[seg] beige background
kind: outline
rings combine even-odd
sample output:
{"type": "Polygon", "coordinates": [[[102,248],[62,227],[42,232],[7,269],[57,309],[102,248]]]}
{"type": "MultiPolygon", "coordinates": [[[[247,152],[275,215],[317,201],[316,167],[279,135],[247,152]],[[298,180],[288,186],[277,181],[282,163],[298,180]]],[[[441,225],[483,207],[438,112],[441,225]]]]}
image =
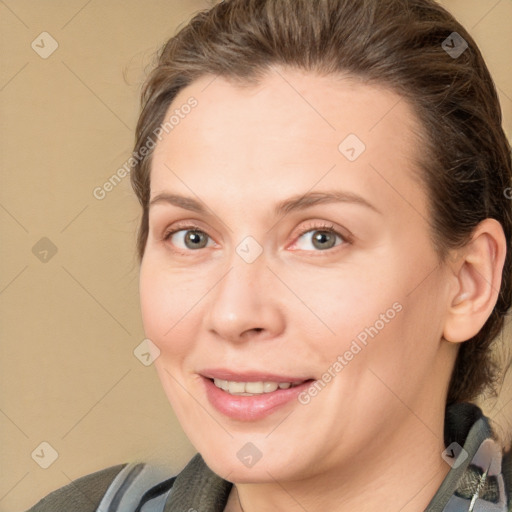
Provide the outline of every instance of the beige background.
{"type": "MultiPolygon", "coordinates": [[[[0,228],[2,233],[0,286],[1,318],[0,377],[0,511],[24,510],[50,491],[98,469],[140,458],[166,462],[171,475],[180,469],[195,452],[184,435],[166,399],[153,368],[144,366],[132,353],[144,338],[138,303],[138,277],[134,243],[139,211],[127,177],[102,200],[93,197],[93,189],[103,184],[126,161],[131,151],[138,110],[139,85],[156,49],[197,10],[209,6],[208,0],[106,0],[0,0],[2,59],[0,75],[1,101],[1,155],[0,228]],[[47,441],[59,456],[46,470],[37,464],[48,460],[49,449],[39,445],[47,441]],[[51,50],[51,40],[41,32],[48,32],[59,46],[46,60],[38,54],[51,50]]],[[[507,134],[512,134],[512,75],[510,67],[512,0],[447,0],[443,2],[471,32],[482,50],[495,79],[502,103],[507,134]]],[[[497,420],[503,432],[512,428],[511,380],[499,399],[486,403],[486,411],[497,420]]],[[[510,334],[503,335],[510,347],[510,334]]]]}

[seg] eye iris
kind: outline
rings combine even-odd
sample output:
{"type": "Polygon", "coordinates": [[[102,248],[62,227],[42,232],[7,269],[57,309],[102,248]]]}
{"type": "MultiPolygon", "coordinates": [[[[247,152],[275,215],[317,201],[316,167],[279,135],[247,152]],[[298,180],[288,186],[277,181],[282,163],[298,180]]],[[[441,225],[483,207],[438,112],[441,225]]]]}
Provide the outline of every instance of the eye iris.
{"type": "Polygon", "coordinates": [[[314,231],[313,242],[316,248],[324,249],[326,248],[328,249],[334,246],[335,242],[335,235],[328,231],[318,231],[314,231]],[[327,240],[330,236],[330,240],[328,245],[324,245],[327,237],[327,240]]]}
{"type": "Polygon", "coordinates": [[[203,233],[202,233],[198,231],[188,231],[185,236],[185,245],[189,248],[195,249],[196,248],[202,248],[206,246],[206,238],[203,233]],[[202,241],[202,242],[204,242],[200,246],[196,245],[202,241]],[[193,247],[189,247],[188,242],[191,242],[192,246],[193,247]]]}
{"type": "MultiPolygon", "coordinates": [[[[335,246],[336,240],[335,233],[328,230],[317,230],[313,232],[313,243],[316,248],[323,249],[329,249],[335,246]]],[[[184,242],[187,248],[197,249],[206,247],[207,243],[207,237],[203,232],[196,230],[187,230],[185,236],[184,242]]]]}

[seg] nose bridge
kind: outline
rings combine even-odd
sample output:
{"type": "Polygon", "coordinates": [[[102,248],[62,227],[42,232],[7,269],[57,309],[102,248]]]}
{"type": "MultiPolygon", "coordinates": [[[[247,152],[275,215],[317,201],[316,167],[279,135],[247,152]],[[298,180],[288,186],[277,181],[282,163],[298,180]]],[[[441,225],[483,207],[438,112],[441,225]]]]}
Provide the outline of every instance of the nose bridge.
{"type": "Polygon", "coordinates": [[[207,328],[214,331],[222,337],[234,340],[239,340],[244,332],[253,329],[274,331],[279,328],[279,320],[281,316],[278,310],[277,302],[272,299],[273,288],[268,280],[272,274],[266,267],[267,260],[261,245],[253,237],[245,237],[234,249],[229,259],[229,268],[218,284],[210,302],[207,318],[207,328]]]}
{"type": "Polygon", "coordinates": [[[253,239],[249,241],[247,236],[239,245],[235,247],[229,259],[229,268],[228,272],[218,285],[217,300],[217,304],[225,303],[225,307],[245,306],[255,308],[265,294],[264,285],[266,278],[264,274],[269,272],[266,266],[266,259],[262,247],[253,239]]]}
{"type": "Polygon", "coordinates": [[[230,294],[235,293],[240,293],[244,294],[244,290],[252,289],[256,292],[257,285],[262,282],[262,278],[267,271],[266,265],[268,258],[262,244],[253,236],[246,233],[250,232],[246,224],[242,229],[233,236],[233,243],[230,247],[229,254],[226,255],[226,265],[229,265],[228,273],[219,284],[219,288],[222,292],[226,291],[230,294]]]}

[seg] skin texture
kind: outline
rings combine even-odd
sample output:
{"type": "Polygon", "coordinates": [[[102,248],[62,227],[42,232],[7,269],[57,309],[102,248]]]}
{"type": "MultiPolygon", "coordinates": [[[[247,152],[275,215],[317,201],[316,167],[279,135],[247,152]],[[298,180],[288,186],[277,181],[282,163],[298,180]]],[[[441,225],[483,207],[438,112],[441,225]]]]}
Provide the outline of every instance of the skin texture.
{"type": "Polygon", "coordinates": [[[187,436],[214,472],[235,483],[226,510],[239,511],[237,491],[244,511],[348,510],[423,511],[450,468],[442,459],[444,408],[449,379],[459,345],[479,330],[496,302],[505,244],[502,229],[496,221],[484,220],[472,241],[441,264],[431,242],[427,196],[417,177],[417,156],[421,151],[420,127],[409,105],[393,92],[346,77],[322,77],[289,69],[273,68],[258,86],[239,87],[222,78],[204,77],[179,92],[166,117],[193,95],[199,104],[156,145],[151,172],[151,198],[166,191],[200,200],[210,213],[196,213],[160,201],[151,206],[147,246],[140,270],[141,308],[146,335],[161,350],[155,365],[165,391],[187,436]],[[249,422],[230,419],[217,411],[207,400],[199,373],[205,368],[222,367],[236,371],[257,370],[318,380],[350,347],[353,340],[397,303],[402,308],[307,405],[292,401],[261,420],[249,422]],[[373,208],[352,202],[316,204],[304,210],[275,215],[272,208],[280,201],[312,191],[340,190],[363,197],[373,208]],[[185,229],[191,223],[207,235],[203,248],[185,244],[183,230],[164,240],[167,229],[185,229]],[[355,134],[367,147],[355,161],[349,161],[337,147],[350,134],[355,134]],[[253,236],[264,252],[252,263],[245,262],[235,250],[246,236],[253,236]],[[263,455],[253,467],[246,467],[236,455],[250,441],[263,455]],[[312,235],[330,224],[341,236],[332,235],[332,248],[317,248],[312,235]]]}

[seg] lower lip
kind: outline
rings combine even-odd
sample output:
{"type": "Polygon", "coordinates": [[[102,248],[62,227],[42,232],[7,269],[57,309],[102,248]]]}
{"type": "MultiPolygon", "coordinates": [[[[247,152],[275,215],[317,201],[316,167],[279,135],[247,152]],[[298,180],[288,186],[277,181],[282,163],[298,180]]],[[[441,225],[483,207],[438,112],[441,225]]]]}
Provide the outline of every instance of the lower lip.
{"type": "Polygon", "coordinates": [[[265,418],[276,410],[292,400],[297,399],[298,395],[310,386],[313,380],[309,380],[297,386],[284,389],[279,388],[275,391],[251,396],[232,395],[219,388],[208,378],[202,377],[205,384],[207,397],[211,404],[221,413],[233,419],[244,421],[253,421],[265,418]]]}

